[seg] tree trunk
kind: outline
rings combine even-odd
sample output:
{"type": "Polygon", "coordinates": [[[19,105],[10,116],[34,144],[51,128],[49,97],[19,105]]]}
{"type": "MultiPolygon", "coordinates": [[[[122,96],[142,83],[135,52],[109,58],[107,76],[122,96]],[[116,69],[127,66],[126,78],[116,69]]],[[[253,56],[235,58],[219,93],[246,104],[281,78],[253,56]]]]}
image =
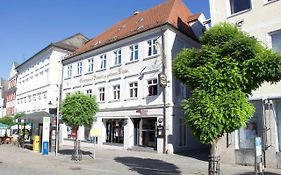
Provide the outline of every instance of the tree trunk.
{"type": "Polygon", "coordinates": [[[209,160],[209,175],[219,175],[220,173],[220,160],[218,144],[219,139],[215,140],[214,141],[211,145],[209,160]]]}
{"type": "Polygon", "coordinates": [[[80,143],[78,139],[77,130],[78,129],[74,128],[76,135],[75,133],[74,148],[72,156],[72,160],[79,161],[82,159],[82,155],[80,155],[80,149],[79,151],[80,147],[80,143]]]}

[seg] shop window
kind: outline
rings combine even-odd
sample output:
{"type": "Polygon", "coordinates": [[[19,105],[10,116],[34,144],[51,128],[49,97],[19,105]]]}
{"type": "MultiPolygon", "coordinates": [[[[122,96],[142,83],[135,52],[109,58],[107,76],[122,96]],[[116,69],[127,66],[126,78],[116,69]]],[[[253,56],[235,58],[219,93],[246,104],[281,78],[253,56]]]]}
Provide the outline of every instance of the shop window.
{"type": "Polygon", "coordinates": [[[158,88],[157,79],[152,79],[154,80],[148,80],[148,96],[153,96],[158,94],[158,88]]]}
{"type": "Polygon", "coordinates": [[[109,143],[114,143],[123,144],[124,142],[124,120],[122,119],[113,119],[111,120],[106,120],[106,142],[109,143]]]}
{"type": "Polygon", "coordinates": [[[255,137],[262,137],[263,135],[263,103],[260,99],[260,101],[254,101],[250,102],[254,105],[255,109],[255,111],[254,116],[250,119],[246,125],[246,127],[240,128],[238,134],[239,132],[239,148],[246,149],[254,149],[255,145],[255,137]]]}
{"type": "Polygon", "coordinates": [[[231,14],[233,14],[246,10],[251,8],[251,1],[249,0],[230,0],[230,8],[231,14]]]}

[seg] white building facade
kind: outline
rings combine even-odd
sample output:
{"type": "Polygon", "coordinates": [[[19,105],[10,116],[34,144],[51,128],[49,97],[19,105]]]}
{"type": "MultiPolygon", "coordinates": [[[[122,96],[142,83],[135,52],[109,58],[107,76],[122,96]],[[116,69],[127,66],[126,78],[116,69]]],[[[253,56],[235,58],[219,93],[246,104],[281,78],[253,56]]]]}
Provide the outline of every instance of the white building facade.
{"type": "Polygon", "coordinates": [[[86,42],[87,38],[80,34],[76,34],[66,39],[49,45],[27,60],[18,66],[16,68],[18,73],[17,84],[16,107],[17,113],[26,113],[26,114],[35,112],[44,111],[49,112],[49,110],[57,107],[60,94],[61,76],[61,60],[86,42]]]}
{"type": "MultiPolygon", "coordinates": [[[[98,145],[118,146],[123,149],[130,149],[136,147],[143,147],[161,152],[170,153],[184,149],[194,149],[201,146],[197,140],[193,138],[184,121],[184,116],[180,106],[182,100],[191,93],[172,76],[172,61],[180,50],[184,48],[200,47],[196,35],[190,26],[192,24],[199,30],[198,35],[202,34],[204,27],[199,19],[204,19],[204,14],[192,15],[182,2],[178,0],[170,0],[158,6],[143,12],[137,12],[132,16],[119,23],[100,35],[94,38],[84,46],[76,51],[73,55],[67,58],[63,61],[63,76],[62,95],[64,99],[69,94],[80,91],[87,94],[96,96],[99,106],[100,111],[93,117],[96,117],[94,124],[99,126],[101,130],[101,135],[98,139],[98,145]],[[163,144],[164,139],[157,134],[157,128],[163,125],[165,119],[166,127],[166,144],[163,144]],[[165,91],[159,84],[159,80],[158,75],[163,71],[167,77],[167,86],[165,91]],[[178,23],[169,19],[172,17],[175,19],[184,21],[184,28],[180,28],[178,23]],[[149,19],[155,13],[164,14],[164,9],[169,9],[165,17],[155,16],[149,19]],[[149,26],[157,24],[157,19],[162,23],[153,27],[149,26]],[[165,115],[164,112],[164,101],[166,106],[165,115]]],[[[89,131],[91,127],[79,127],[78,136],[82,139],[89,140],[89,131]]]]}
{"type": "MultiPolygon", "coordinates": [[[[247,127],[241,129],[235,132],[232,136],[232,147],[222,143],[223,152],[226,154],[222,156],[222,160],[227,162],[254,165],[254,136],[257,136],[262,137],[264,154],[265,165],[268,167],[276,167],[281,168],[281,97],[281,82],[273,85],[269,83],[265,83],[258,89],[252,92],[252,96],[248,99],[254,104],[256,111],[252,119],[248,122],[247,127]],[[251,132],[255,133],[252,137],[247,134],[251,132]]],[[[212,25],[225,21],[235,24],[250,35],[255,37],[267,47],[272,49],[276,52],[281,52],[281,15],[280,11],[281,5],[281,1],[277,0],[209,0],[210,4],[211,19],[212,25]]]]}

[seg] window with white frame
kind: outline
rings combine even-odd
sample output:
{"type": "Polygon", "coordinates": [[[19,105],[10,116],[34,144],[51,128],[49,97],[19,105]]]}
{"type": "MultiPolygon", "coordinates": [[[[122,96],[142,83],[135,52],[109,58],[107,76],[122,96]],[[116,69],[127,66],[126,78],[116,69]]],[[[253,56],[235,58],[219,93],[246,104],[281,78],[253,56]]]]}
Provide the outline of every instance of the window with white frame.
{"type": "Polygon", "coordinates": [[[103,87],[99,88],[99,100],[100,102],[104,102],[105,100],[105,89],[106,88],[103,87]]]}
{"type": "Polygon", "coordinates": [[[130,61],[133,61],[138,60],[138,44],[134,44],[136,45],[131,45],[130,48],[131,53],[130,57],[130,61]]]}
{"type": "Polygon", "coordinates": [[[106,54],[104,54],[100,56],[100,69],[106,69],[106,54]]]}
{"type": "Polygon", "coordinates": [[[82,75],[82,62],[78,62],[77,65],[77,75],[82,75]]]}
{"type": "Polygon", "coordinates": [[[132,98],[137,98],[138,94],[138,83],[136,82],[131,82],[133,83],[129,83],[129,97],[132,98]]]}
{"type": "Polygon", "coordinates": [[[149,40],[147,41],[148,47],[148,56],[152,56],[158,54],[157,47],[157,39],[151,39],[153,40],[149,40]]]}
{"type": "Polygon", "coordinates": [[[242,11],[246,10],[251,8],[251,1],[249,0],[229,0],[230,4],[230,10],[231,14],[234,14],[239,12],[242,11]]]}
{"type": "Polygon", "coordinates": [[[120,98],[120,85],[114,85],[113,88],[113,100],[119,100],[120,98]]]}
{"type": "Polygon", "coordinates": [[[72,74],[72,65],[68,65],[67,68],[67,78],[71,78],[72,74]]]}
{"type": "Polygon", "coordinates": [[[272,50],[276,52],[279,52],[280,54],[281,50],[281,29],[280,31],[274,32],[271,34],[272,50]]]}
{"type": "Polygon", "coordinates": [[[121,49],[114,51],[114,56],[115,60],[114,61],[114,65],[120,65],[121,63],[121,49]]]}
{"type": "Polygon", "coordinates": [[[92,89],[88,89],[87,91],[86,89],[86,94],[90,96],[91,98],[92,96],[92,89]]]}
{"type": "Polygon", "coordinates": [[[94,60],[95,59],[91,58],[89,59],[88,60],[88,70],[89,74],[91,72],[93,72],[94,64],[94,60]]]}
{"type": "Polygon", "coordinates": [[[153,80],[148,80],[147,84],[148,82],[148,96],[153,96],[158,94],[158,88],[157,79],[151,79],[153,80]]]}

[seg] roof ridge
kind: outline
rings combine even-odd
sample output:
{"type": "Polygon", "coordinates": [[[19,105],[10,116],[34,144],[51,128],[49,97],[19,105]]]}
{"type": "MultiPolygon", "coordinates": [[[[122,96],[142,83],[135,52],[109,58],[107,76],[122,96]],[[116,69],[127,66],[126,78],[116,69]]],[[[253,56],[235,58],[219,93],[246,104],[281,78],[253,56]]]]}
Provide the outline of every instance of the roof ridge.
{"type": "Polygon", "coordinates": [[[113,43],[126,38],[146,31],[169,23],[174,27],[183,32],[194,40],[194,34],[190,28],[187,18],[192,15],[191,11],[185,5],[181,0],[166,0],[162,3],[145,10],[130,16],[124,19],[117,22],[99,34],[95,36],[88,42],[83,46],[79,48],[68,57],[67,59],[84,53],[104,46],[108,44],[113,43]]]}

